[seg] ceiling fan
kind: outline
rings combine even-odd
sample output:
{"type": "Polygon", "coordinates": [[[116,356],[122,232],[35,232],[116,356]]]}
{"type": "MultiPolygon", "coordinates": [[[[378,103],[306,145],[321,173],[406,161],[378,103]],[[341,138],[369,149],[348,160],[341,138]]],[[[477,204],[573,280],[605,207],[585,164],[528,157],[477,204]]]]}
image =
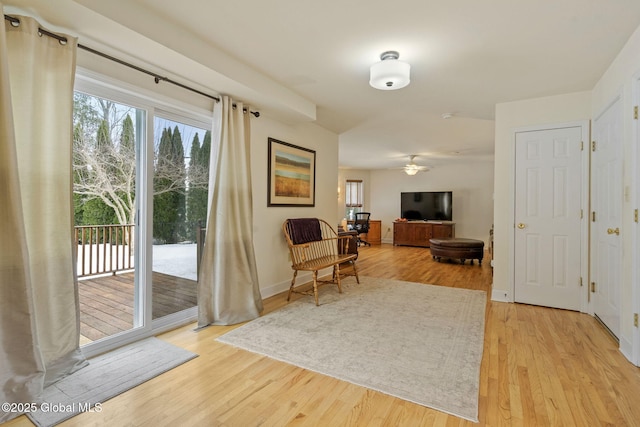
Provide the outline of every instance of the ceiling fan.
{"type": "Polygon", "coordinates": [[[418,165],[414,162],[414,158],[418,156],[415,155],[410,155],[409,158],[409,164],[405,165],[403,169],[406,174],[412,176],[417,174],[418,172],[423,171],[427,171],[430,169],[426,166],[422,166],[418,165]]]}

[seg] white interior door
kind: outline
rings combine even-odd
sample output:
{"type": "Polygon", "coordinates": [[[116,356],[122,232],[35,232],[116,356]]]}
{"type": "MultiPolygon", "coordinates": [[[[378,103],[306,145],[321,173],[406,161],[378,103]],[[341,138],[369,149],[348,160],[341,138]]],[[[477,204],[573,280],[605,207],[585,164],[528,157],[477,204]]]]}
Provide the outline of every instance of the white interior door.
{"type": "Polygon", "coordinates": [[[525,303],[580,311],[581,241],[581,156],[582,126],[539,130],[516,133],[516,155],[514,271],[515,288],[514,293],[515,301],[525,303]]]}
{"type": "Polygon", "coordinates": [[[617,99],[613,104],[594,121],[593,132],[592,173],[592,188],[591,192],[592,208],[591,234],[592,238],[591,255],[591,269],[592,293],[594,313],[610,330],[615,336],[619,336],[620,322],[620,288],[622,265],[622,246],[621,235],[623,194],[622,173],[622,119],[621,100],[617,99]]]}

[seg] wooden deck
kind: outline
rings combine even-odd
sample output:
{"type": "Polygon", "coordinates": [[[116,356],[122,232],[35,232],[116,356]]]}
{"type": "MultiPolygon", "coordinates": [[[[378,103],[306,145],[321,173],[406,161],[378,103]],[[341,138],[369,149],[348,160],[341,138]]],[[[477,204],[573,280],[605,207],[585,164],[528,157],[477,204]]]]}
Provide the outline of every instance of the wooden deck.
{"type": "MultiPolygon", "coordinates": [[[[81,345],[133,328],[134,272],[128,272],[113,275],[80,279],[78,283],[79,288],[81,345]]],[[[154,272],[153,277],[153,299],[152,314],[153,320],[197,305],[196,290],[196,281],[154,272]]]]}

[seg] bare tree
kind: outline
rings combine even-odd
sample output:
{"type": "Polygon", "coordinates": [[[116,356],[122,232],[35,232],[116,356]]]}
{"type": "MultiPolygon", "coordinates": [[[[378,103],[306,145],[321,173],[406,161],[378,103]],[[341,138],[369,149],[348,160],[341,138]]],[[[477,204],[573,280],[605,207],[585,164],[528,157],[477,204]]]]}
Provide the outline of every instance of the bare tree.
{"type": "Polygon", "coordinates": [[[98,198],[113,210],[119,224],[133,224],[135,220],[135,179],[136,175],[135,150],[133,146],[123,145],[117,147],[110,143],[96,143],[93,139],[88,141],[77,124],[74,134],[74,193],[80,196],[85,201],[98,198]]]}
{"type": "MultiPolygon", "coordinates": [[[[133,224],[135,220],[136,192],[135,193],[136,165],[135,146],[133,134],[133,123],[128,115],[123,122],[121,136],[117,145],[112,143],[101,131],[89,136],[84,132],[80,123],[76,125],[74,136],[74,193],[84,200],[99,199],[113,210],[119,224],[133,224]]],[[[187,188],[205,188],[208,184],[208,167],[200,167],[190,170],[187,186],[185,186],[185,175],[184,168],[176,167],[171,158],[163,158],[170,155],[156,152],[154,162],[154,179],[164,183],[160,186],[154,186],[154,195],[171,192],[185,193],[187,188]]]]}
{"type": "MultiPolygon", "coordinates": [[[[74,197],[78,224],[94,225],[115,223],[123,225],[135,223],[136,201],[136,137],[133,119],[138,115],[134,108],[77,91],[74,95],[74,197]]],[[[185,222],[185,196],[187,192],[208,187],[208,165],[191,165],[187,174],[185,163],[182,142],[177,131],[157,129],[161,136],[164,132],[175,137],[170,149],[161,149],[160,144],[154,146],[153,185],[154,207],[164,199],[177,201],[176,206],[163,205],[154,210],[154,234],[156,222],[162,223],[162,215],[156,219],[156,213],[163,214],[174,210],[180,212],[172,222],[185,222]]]]}

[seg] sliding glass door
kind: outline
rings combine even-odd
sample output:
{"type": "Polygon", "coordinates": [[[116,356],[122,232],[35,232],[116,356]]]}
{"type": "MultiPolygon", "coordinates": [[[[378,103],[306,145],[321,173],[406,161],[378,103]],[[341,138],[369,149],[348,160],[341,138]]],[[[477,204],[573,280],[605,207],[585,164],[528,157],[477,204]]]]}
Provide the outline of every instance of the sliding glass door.
{"type": "Polygon", "coordinates": [[[174,120],[164,117],[156,116],[154,120],[153,241],[152,257],[153,261],[153,299],[152,316],[154,320],[173,316],[186,310],[193,309],[197,306],[196,289],[198,271],[199,237],[203,235],[207,211],[209,157],[211,146],[211,133],[201,127],[186,123],[182,120],[174,120]]]}
{"type": "Polygon", "coordinates": [[[196,290],[199,247],[198,243],[203,235],[207,212],[209,159],[211,147],[210,120],[208,112],[186,110],[183,103],[180,110],[165,99],[156,103],[150,95],[140,96],[130,90],[116,90],[113,83],[105,85],[98,81],[80,76],[76,81],[74,120],[74,207],[75,213],[74,236],[77,246],[81,332],[81,343],[86,354],[91,355],[196,319],[196,290]]]}

